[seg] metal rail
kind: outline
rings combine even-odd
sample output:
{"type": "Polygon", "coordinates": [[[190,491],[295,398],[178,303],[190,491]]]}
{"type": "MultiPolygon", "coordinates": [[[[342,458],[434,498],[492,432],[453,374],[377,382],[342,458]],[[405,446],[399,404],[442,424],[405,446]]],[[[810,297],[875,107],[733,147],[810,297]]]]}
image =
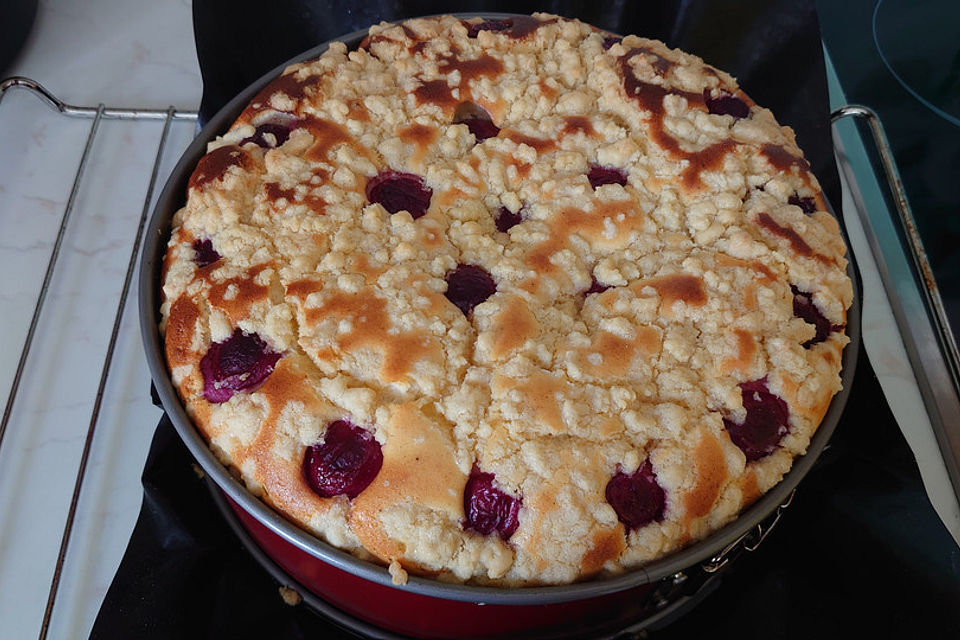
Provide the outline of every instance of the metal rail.
{"type": "MultiPolygon", "coordinates": [[[[897,292],[897,283],[874,231],[858,190],[853,194],[856,208],[878,267],[900,333],[951,482],[955,495],[960,496],[960,353],[931,267],[918,230],[891,148],[880,119],[874,111],[862,105],[846,105],[832,112],[831,118],[834,123],[845,118],[861,120],[868,124],[898,216],[894,223],[903,231],[914,277],[927,313],[905,308],[897,292]]],[[[840,162],[851,186],[857,182],[848,165],[840,162]]]]}
{"type": "Polygon", "coordinates": [[[28,78],[17,76],[0,82],[0,104],[7,91],[16,88],[25,89],[65,116],[93,120],[73,183],[47,267],[0,423],[0,448],[3,443],[46,299],[56,268],[62,245],[97,134],[103,120],[131,120],[164,121],[163,128],[133,243],[95,398],[63,533],[39,634],[39,640],[45,640],[48,634],[76,516],[77,510],[121,325],[159,172],[171,125],[175,121],[197,121],[198,112],[175,109],[119,108],[106,107],[102,103],[96,107],[77,106],[65,103],[57,98],[40,84],[28,78]]]}

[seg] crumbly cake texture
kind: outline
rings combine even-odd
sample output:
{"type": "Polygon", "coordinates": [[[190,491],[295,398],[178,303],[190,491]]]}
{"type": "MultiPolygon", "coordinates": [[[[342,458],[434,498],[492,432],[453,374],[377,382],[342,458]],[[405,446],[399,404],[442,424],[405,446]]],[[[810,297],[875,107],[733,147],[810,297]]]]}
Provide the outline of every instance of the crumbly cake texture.
{"type": "Polygon", "coordinates": [[[389,564],[394,577],[413,573],[450,581],[503,585],[566,583],[634,568],[708,535],[777,483],[809,443],[840,384],[840,364],[851,292],[842,237],[790,129],[741,92],[733,78],[691,55],[639,37],[615,38],[578,21],[537,14],[498,22],[441,17],[374,26],[358,51],[335,42],[318,60],[294,65],[261,91],[226,133],[212,142],[189,182],[186,206],[176,214],[163,271],[162,327],[172,379],[198,429],[249,489],[291,520],[337,547],[389,564]],[[471,301],[481,279],[495,288],[471,301]]]}

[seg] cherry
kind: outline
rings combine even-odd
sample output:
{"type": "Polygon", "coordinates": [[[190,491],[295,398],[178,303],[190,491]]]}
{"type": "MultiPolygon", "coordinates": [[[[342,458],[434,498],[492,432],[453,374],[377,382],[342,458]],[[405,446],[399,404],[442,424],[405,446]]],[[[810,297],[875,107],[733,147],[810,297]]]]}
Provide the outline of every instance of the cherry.
{"type": "Polygon", "coordinates": [[[495,222],[498,231],[505,232],[522,221],[522,209],[515,213],[512,212],[505,207],[501,206],[497,212],[495,222]]]}
{"type": "Polygon", "coordinates": [[[800,197],[797,193],[789,197],[787,203],[793,205],[798,206],[807,215],[811,215],[817,211],[817,203],[813,197],[800,197]]]}
{"type": "Polygon", "coordinates": [[[242,140],[240,145],[252,142],[263,148],[268,148],[279,147],[285,143],[294,127],[292,122],[288,124],[277,122],[266,122],[257,126],[253,135],[242,140]],[[268,143],[265,134],[272,134],[275,140],[275,144],[268,143]]]}
{"type": "Polygon", "coordinates": [[[766,378],[745,382],[739,385],[746,414],[744,421],[738,424],[727,418],[722,419],[732,442],[742,450],[748,462],[755,461],[768,455],[776,449],[788,431],[789,410],[784,400],[770,392],[766,383],[766,378]]]}
{"type": "Polygon", "coordinates": [[[813,302],[811,294],[800,290],[795,286],[791,284],[791,290],[794,296],[793,303],[793,312],[795,316],[802,319],[809,324],[813,324],[816,329],[815,336],[801,345],[807,349],[814,345],[826,340],[830,332],[839,330],[843,327],[832,325],[813,302]]]}
{"type": "Polygon", "coordinates": [[[200,268],[205,267],[216,262],[221,259],[221,255],[214,249],[210,239],[199,239],[192,242],[192,247],[195,253],[194,258],[195,265],[200,268]]]}
{"type": "Polygon", "coordinates": [[[445,296],[466,315],[475,307],[491,296],[496,290],[496,284],[488,272],[480,266],[467,264],[460,264],[452,271],[447,274],[446,279],[448,286],[445,296]]]}
{"type": "Polygon", "coordinates": [[[373,480],[380,470],[383,460],[381,446],[370,432],[345,420],[338,420],[329,424],[324,435],[323,442],[307,447],[303,462],[303,474],[310,488],[321,497],[327,498],[339,495],[346,495],[351,500],[361,493],[373,480]]]}
{"type": "Polygon", "coordinates": [[[592,188],[596,189],[599,186],[606,184],[619,184],[626,187],[627,181],[627,175],[625,171],[621,169],[613,167],[605,167],[597,165],[591,165],[590,169],[587,175],[592,188]]]}
{"type": "Polygon", "coordinates": [[[597,280],[595,276],[592,276],[591,281],[590,287],[586,290],[585,294],[588,295],[597,293],[601,293],[611,288],[609,285],[602,284],[597,280]]]}
{"type": "Polygon", "coordinates": [[[476,139],[478,143],[489,138],[496,137],[501,129],[494,124],[490,115],[484,108],[471,102],[465,102],[458,105],[454,115],[453,124],[465,124],[476,139]]]}
{"type": "Polygon", "coordinates": [[[511,29],[513,25],[512,19],[504,19],[486,20],[482,22],[473,24],[468,24],[468,37],[472,38],[476,38],[480,31],[492,31],[496,32],[505,31],[511,29]]]}
{"type": "Polygon", "coordinates": [[[612,506],[621,522],[630,530],[638,529],[652,522],[663,521],[666,503],[666,495],[664,489],[659,485],[651,464],[646,459],[633,474],[627,475],[618,468],[617,472],[609,481],[605,490],[606,501],[612,506]]]}
{"type": "Polygon", "coordinates": [[[496,531],[503,540],[507,540],[516,530],[519,524],[519,511],[523,500],[509,495],[494,486],[494,474],[480,471],[475,464],[467,481],[464,491],[465,528],[472,529],[484,535],[489,535],[496,531]]]}
{"type": "Polygon", "coordinates": [[[199,364],[204,380],[204,397],[211,403],[227,402],[236,392],[252,390],[259,386],[272,372],[281,354],[270,351],[266,343],[256,333],[248,334],[238,328],[224,342],[212,343],[199,364]]]}
{"type": "Polygon", "coordinates": [[[423,178],[414,174],[386,170],[368,180],[366,187],[366,196],[370,202],[380,204],[391,214],[404,210],[408,211],[415,220],[424,215],[428,210],[432,196],[432,189],[426,186],[423,178]]]}
{"type": "Polygon", "coordinates": [[[713,97],[709,89],[705,89],[703,94],[705,103],[708,109],[709,113],[720,115],[730,115],[737,119],[747,118],[750,113],[750,108],[742,99],[724,90],[720,90],[718,97],[713,97]]]}
{"type": "Polygon", "coordinates": [[[467,118],[459,121],[459,123],[465,124],[478,142],[497,136],[500,130],[491,120],[480,118],[467,118]]]}
{"type": "Polygon", "coordinates": [[[608,36],[604,38],[602,45],[603,49],[606,50],[610,49],[613,45],[618,43],[622,41],[622,38],[617,36],[608,36]]]}

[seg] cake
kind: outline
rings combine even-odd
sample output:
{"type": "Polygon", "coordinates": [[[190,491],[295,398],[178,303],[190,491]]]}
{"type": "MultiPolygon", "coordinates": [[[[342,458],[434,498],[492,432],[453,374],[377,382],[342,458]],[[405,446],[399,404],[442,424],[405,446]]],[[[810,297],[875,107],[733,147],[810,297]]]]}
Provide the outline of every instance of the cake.
{"type": "Polygon", "coordinates": [[[289,520],[336,547],[387,566],[398,583],[412,573],[446,581],[505,586],[564,584],[628,571],[703,539],[777,484],[808,446],[837,390],[852,294],[841,232],[791,131],[742,92],[731,76],[686,53],[634,36],[616,37],[575,20],[539,14],[496,20],[432,17],[374,26],[355,51],[336,41],[318,59],[292,65],[260,91],[228,130],[211,142],[190,178],[184,207],[176,213],[164,262],[161,330],[172,380],[200,434],[249,490],[289,520]]]}

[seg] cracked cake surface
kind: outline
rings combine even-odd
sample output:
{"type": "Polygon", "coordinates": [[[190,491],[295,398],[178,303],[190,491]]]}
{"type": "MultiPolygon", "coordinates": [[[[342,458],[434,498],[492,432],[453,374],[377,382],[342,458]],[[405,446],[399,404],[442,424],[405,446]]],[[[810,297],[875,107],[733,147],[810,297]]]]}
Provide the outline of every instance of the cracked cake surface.
{"type": "Polygon", "coordinates": [[[190,178],[185,206],[176,213],[163,268],[162,328],[170,373],[190,416],[219,459],[237,471],[249,489],[292,521],[336,546],[389,565],[399,579],[408,572],[454,581],[500,585],[559,584],[628,570],[676,550],[722,526],[779,481],[808,445],[837,390],[851,293],[843,239],[792,132],[742,92],[731,76],[663,43],[633,36],[613,37],[578,21],[537,14],[501,20],[427,18],[374,26],[357,51],[335,42],[319,59],[293,65],[262,90],[225,134],[213,140],[190,178]]]}

